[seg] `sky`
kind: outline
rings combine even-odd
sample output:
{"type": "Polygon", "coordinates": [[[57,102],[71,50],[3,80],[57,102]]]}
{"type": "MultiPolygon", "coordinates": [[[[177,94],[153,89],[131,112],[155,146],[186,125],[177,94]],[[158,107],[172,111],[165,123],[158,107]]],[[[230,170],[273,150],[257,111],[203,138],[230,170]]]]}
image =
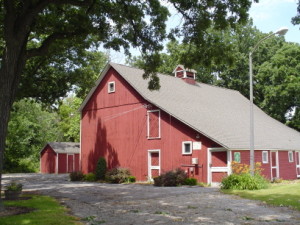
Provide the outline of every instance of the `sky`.
{"type": "Polygon", "coordinates": [[[295,42],[300,43],[300,29],[299,31],[300,26],[294,26],[291,22],[291,18],[297,14],[297,6],[298,0],[259,0],[259,3],[252,3],[252,5],[249,13],[253,20],[254,25],[261,31],[266,33],[278,31],[277,30],[282,27],[287,27],[289,30],[285,36],[285,40],[289,42],[295,42]]]}
{"type": "MultiPolygon", "coordinates": [[[[300,25],[294,26],[291,22],[291,18],[297,14],[297,6],[298,0],[259,0],[259,3],[253,3],[249,12],[250,17],[253,19],[253,24],[261,31],[265,33],[276,32],[279,28],[283,27],[287,27],[289,30],[285,36],[285,40],[288,42],[295,42],[300,43],[300,25]]],[[[126,57],[123,53],[119,53],[111,50],[107,52],[110,56],[112,62],[118,63],[125,64],[126,57]]],[[[172,15],[169,19],[168,23],[172,23],[177,21],[179,19],[178,15],[172,15]]],[[[131,52],[134,55],[140,55],[139,51],[133,49],[131,52]]]]}

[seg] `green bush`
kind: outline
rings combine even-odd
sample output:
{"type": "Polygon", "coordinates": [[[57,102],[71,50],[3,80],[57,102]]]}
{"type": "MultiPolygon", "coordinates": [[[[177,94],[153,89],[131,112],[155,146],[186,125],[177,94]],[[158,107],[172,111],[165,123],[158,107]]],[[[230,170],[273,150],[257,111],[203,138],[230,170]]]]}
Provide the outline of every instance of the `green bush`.
{"type": "Polygon", "coordinates": [[[93,173],[87,173],[89,174],[85,174],[83,180],[86,181],[92,182],[97,180],[96,175],[93,173]]]}
{"type": "Polygon", "coordinates": [[[122,183],[127,182],[131,174],[129,170],[130,169],[122,168],[114,168],[106,172],[105,179],[107,181],[111,183],[122,183]]]}
{"type": "Polygon", "coordinates": [[[131,183],[135,183],[136,181],[136,177],[132,176],[129,176],[127,182],[131,183]]]}
{"type": "Polygon", "coordinates": [[[105,175],[107,170],[107,166],[106,159],[104,157],[100,157],[97,163],[96,172],[95,170],[96,178],[96,179],[100,180],[104,180],[105,179],[105,175]]]}
{"type": "Polygon", "coordinates": [[[268,181],[262,176],[258,174],[255,174],[253,177],[251,174],[247,173],[242,173],[244,174],[232,174],[222,180],[221,185],[221,189],[243,190],[256,190],[263,189],[268,187],[268,181]]]}
{"type": "Polygon", "coordinates": [[[178,169],[166,172],[157,177],[154,178],[154,186],[174,186],[183,185],[185,180],[186,180],[187,176],[184,170],[178,168],[178,169]]]}
{"type": "Polygon", "coordinates": [[[73,181],[82,181],[84,177],[83,173],[80,171],[74,171],[76,172],[71,172],[69,176],[70,176],[70,180],[73,181]]]}
{"type": "Polygon", "coordinates": [[[184,181],[184,185],[194,186],[197,185],[197,179],[193,178],[186,178],[184,181]]]}

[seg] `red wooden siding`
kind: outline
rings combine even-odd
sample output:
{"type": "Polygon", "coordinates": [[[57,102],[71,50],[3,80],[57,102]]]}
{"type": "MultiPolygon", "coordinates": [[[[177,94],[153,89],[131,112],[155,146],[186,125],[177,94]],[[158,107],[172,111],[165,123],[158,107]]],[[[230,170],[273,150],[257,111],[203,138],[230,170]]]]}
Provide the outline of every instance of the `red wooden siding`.
{"type": "Polygon", "coordinates": [[[75,154],[75,166],[74,171],[79,171],[80,169],[80,154],[75,154]]]}
{"type": "MultiPolygon", "coordinates": [[[[289,162],[288,155],[288,151],[278,151],[278,160],[279,178],[290,180],[288,179],[295,179],[297,178],[296,171],[296,163],[295,154],[293,151],[294,158],[294,162],[289,162]]],[[[274,165],[275,167],[276,163],[275,157],[271,157],[271,153],[273,156],[277,153],[275,152],[268,151],[268,163],[262,163],[262,150],[255,150],[255,162],[261,162],[262,173],[266,178],[271,179],[272,179],[272,173],[274,178],[275,176],[276,178],[276,169],[271,169],[272,164],[273,162],[273,167],[274,165]]],[[[250,165],[250,152],[248,151],[243,150],[241,151],[232,151],[232,160],[234,160],[234,152],[240,152],[241,156],[241,163],[250,165]]]]}
{"type": "Polygon", "coordinates": [[[73,154],[71,155],[67,155],[67,161],[68,169],[68,173],[70,173],[74,171],[74,155],[73,154]]]}
{"type": "Polygon", "coordinates": [[[219,183],[221,182],[223,178],[227,176],[227,172],[213,172],[212,175],[212,182],[216,182],[219,183]]]}
{"type": "Polygon", "coordinates": [[[148,111],[148,138],[156,138],[160,137],[160,111],[148,111]]]}
{"type": "Polygon", "coordinates": [[[293,150],[293,162],[289,162],[288,153],[288,151],[280,151],[278,152],[279,162],[279,175],[280,177],[288,180],[291,179],[296,179],[297,176],[296,171],[296,162],[295,153],[293,150]]]}
{"type": "Polygon", "coordinates": [[[58,156],[58,173],[67,173],[67,155],[64,153],[59,153],[58,156]]]}
{"type": "Polygon", "coordinates": [[[41,153],[40,163],[41,169],[40,167],[41,173],[55,173],[56,171],[56,154],[48,144],[41,153]]]}
{"type": "Polygon", "coordinates": [[[225,152],[212,152],[212,167],[226,167],[227,165],[227,151],[223,151],[225,152]]]}
{"type": "Polygon", "coordinates": [[[147,139],[147,110],[157,110],[152,106],[147,109],[142,106],[150,104],[142,98],[114,69],[110,69],[99,85],[82,112],[81,131],[81,156],[82,170],[84,173],[93,172],[99,157],[105,156],[109,169],[118,166],[130,168],[133,175],[137,177],[137,180],[146,180],[148,176],[148,150],[160,150],[161,172],[163,172],[180,167],[187,171],[190,176],[193,176],[200,181],[207,182],[207,148],[220,146],[200,134],[200,139],[196,139],[197,132],[182,123],[165,112],[161,111],[160,118],[161,137],[157,139],[147,139]],[[193,151],[191,155],[182,155],[182,141],[193,141],[202,142],[202,149],[193,151]],[[116,88],[115,93],[108,93],[107,88],[107,83],[115,80],[116,88]],[[199,168],[191,165],[192,158],[199,158],[199,168]]]}

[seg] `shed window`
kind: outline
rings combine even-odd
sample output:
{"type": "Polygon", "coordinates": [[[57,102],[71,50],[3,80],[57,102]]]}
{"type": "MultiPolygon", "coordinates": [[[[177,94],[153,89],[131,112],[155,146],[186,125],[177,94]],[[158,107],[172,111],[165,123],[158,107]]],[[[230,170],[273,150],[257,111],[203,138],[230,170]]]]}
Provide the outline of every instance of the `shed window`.
{"type": "Polygon", "coordinates": [[[147,112],[147,135],[148,139],[155,139],[160,138],[160,110],[151,110],[147,112]]]}
{"type": "Polygon", "coordinates": [[[294,162],[293,151],[289,151],[288,154],[289,163],[290,162],[294,162]]]}
{"type": "Polygon", "coordinates": [[[238,163],[241,163],[241,157],[240,152],[234,152],[234,161],[238,163]]]}
{"type": "Polygon", "coordinates": [[[185,141],[183,142],[182,143],[182,154],[184,155],[188,155],[192,154],[192,141],[185,141]]]}
{"type": "Polygon", "coordinates": [[[263,151],[262,154],[262,163],[268,163],[268,151],[263,151]]]}
{"type": "Polygon", "coordinates": [[[115,81],[111,81],[113,82],[109,82],[108,85],[108,93],[114,93],[115,91],[115,81]]]}

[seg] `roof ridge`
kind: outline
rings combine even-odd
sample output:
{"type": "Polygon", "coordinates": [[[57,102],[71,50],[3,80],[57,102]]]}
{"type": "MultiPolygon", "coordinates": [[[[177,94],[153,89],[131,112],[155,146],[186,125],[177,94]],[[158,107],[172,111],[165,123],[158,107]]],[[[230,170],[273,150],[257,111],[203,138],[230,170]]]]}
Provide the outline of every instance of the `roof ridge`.
{"type": "MultiPolygon", "coordinates": [[[[209,86],[223,89],[228,91],[237,92],[241,94],[239,91],[232,89],[228,88],[215,85],[214,84],[210,84],[202,82],[196,81],[197,84],[203,84],[209,86]]],[[[133,69],[144,71],[143,69],[128,65],[126,65],[118,63],[111,62],[109,63],[113,68],[113,64],[126,67],[133,69]]],[[[169,74],[157,72],[157,74],[168,77],[176,78],[176,77],[169,75],[169,74]]]]}

